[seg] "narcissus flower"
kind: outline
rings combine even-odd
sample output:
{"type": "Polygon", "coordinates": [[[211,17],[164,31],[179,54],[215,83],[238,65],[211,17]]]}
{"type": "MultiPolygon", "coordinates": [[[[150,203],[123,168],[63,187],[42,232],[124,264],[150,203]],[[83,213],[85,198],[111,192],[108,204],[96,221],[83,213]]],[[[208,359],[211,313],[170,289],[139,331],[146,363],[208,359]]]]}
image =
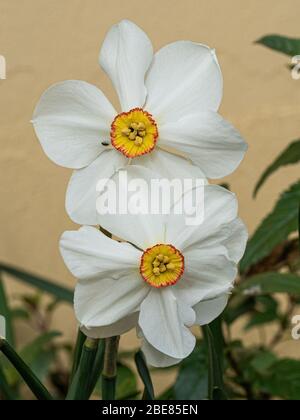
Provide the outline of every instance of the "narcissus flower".
{"type": "Polygon", "coordinates": [[[74,221],[81,224],[96,224],[98,219],[96,209],[96,185],[100,178],[109,178],[120,168],[133,162],[154,170],[157,176],[184,178],[196,177],[219,178],[231,173],[241,161],[246,150],[246,144],[236,130],[217,113],[222,97],[222,74],[214,51],[203,45],[187,41],[174,42],[164,47],[154,55],[151,43],[145,33],[132,22],[123,21],[110,29],[104,41],[99,58],[100,64],[111,79],[119,97],[122,111],[118,113],[100,90],[91,84],[81,81],[66,81],[50,87],[42,96],[34,112],[33,122],[36,133],[46,154],[56,163],[75,170],[70,182],[66,199],[67,212],[74,221]]]}
{"type": "MultiPolygon", "coordinates": [[[[165,366],[175,364],[190,354],[195,346],[195,338],[189,329],[193,325],[201,325],[209,323],[219,315],[225,307],[237,273],[237,263],[243,255],[247,238],[247,232],[242,222],[237,216],[237,201],[234,194],[217,186],[206,185],[204,193],[205,216],[203,224],[196,226],[186,226],[184,215],[171,214],[166,217],[151,215],[141,215],[117,217],[103,216],[103,227],[125,241],[121,242],[108,238],[95,227],[83,227],[77,231],[64,232],[60,244],[62,255],[66,264],[78,281],[75,292],[75,312],[84,332],[91,337],[105,337],[122,334],[135,326],[143,342],[143,349],[150,365],[165,366]]],[[[189,191],[182,198],[187,206],[189,191]]]]}

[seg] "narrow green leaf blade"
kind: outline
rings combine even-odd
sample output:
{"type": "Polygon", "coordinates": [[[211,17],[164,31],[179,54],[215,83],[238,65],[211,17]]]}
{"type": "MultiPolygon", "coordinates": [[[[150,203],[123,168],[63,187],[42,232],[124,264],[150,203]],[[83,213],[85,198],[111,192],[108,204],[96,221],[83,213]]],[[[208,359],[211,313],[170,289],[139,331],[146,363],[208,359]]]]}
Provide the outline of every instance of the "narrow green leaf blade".
{"type": "Polygon", "coordinates": [[[217,354],[216,349],[216,341],[209,326],[207,325],[202,327],[204,336],[207,344],[208,352],[208,370],[209,374],[208,379],[209,400],[226,400],[227,398],[224,389],[223,377],[222,364],[221,359],[222,355],[217,354]]]}
{"type": "Polygon", "coordinates": [[[287,293],[293,295],[300,295],[300,276],[294,274],[284,273],[270,272],[268,273],[260,274],[253,276],[249,278],[245,281],[240,284],[236,289],[236,293],[245,293],[253,291],[253,293],[262,294],[283,293],[287,293]]]}
{"type": "Polygon", "coordinates": [[[53,399],[49,392],[32,371],[29,367],[24,361],[14,350],[9,344],[6,340],[0,339],[0,350],[7,358],[10,362],[15,368],[22,377],[26,383],[38,400],[51,400],[53,399]]]}
{"type": "Polygon", "coordinates": [[[282,53],[288,55],[292,57],[300,54],[300,39],[283,36],[275,34],[271,34],[263,37],[256,41],[257,43],[265,46],[271,49],[282,53]]]}
{"type": "Polygon", "coordinates": [[[280,168],[285,166],[294,164],[300,161],[300,138],[290,144],[276,159],[265,171],[262,175],[257,184],[254,191],[254,198],[260,189],[270,176],[276,171],[280,168]]]}
{"type": "Polygon", "coordinates": [[[146,362],[145,358],[142,352],[143,351],[138,351],[135,355],[135,361],[138,372],[142,380],[145,387],[144,395],[143,399],[148,400],[153,400],[155,399],[154,394],[154,390],[151,378],[146,362]]]}
{"type": "Polygon", "coordinates": [[[290,187],[290,189],[282,194],[273,210],[262,222],[248,243],[245,254],[240,264],[240,269],[242,273],[249,269],[252,265],[260,261],[270,253],[277,245],[286,240],[290,233],[298,231],[298,213],[300,197],[300,181],[290,187]]]}
{"type": "Polygon", "coordinates": [[[37,288],[52,295],[61,300],[73,304],[73,293],[72,291],[53,282],[52,281],[17,268],[9,265],[0,264],[0,270],[10,275],[19,280],[37,288]]]}

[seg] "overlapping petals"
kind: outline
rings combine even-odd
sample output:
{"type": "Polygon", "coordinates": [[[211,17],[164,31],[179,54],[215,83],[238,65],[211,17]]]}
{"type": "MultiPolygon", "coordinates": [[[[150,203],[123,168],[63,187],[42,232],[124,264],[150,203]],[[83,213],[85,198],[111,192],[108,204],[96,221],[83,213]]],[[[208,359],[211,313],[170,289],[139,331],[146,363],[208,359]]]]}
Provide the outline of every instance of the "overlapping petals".
{"type": "MultiPolygon", "coordinates": [[[[125,20],[111,28],[107,34],[100,52],[99,61],[102,67],[111,79],[120,99],[121,109],[127,112],[137,107],[151,113],[157,125],[159,135],[154,150],[142,157],[134,157],[134,164],[141,165],[152,169],[160,177],[175,177],[172,167],[176,167],[176,177],[181,178],[193,177],[219,178],[229,174],[239,165],[245,153],[247,146],[237,131],[217,114],[222,97],[223,84],[221,71],[214,51],[203,45],[187,41],[175,42],[164,47],[154,55],[151,43],[146,34],[136,25],[129,21],[125,20]]],[[[82,81],[67,81],[50,87],[41,98],[34,111],[33,122],[36,133],[46,154],[57,164],[76,170],[72,178],[67,194],[66,205],[67,211],[73,221],[91,225],[95,223],[95,186],[100,178],[110,178],[119,168],[131,163],[127,158],[112,146],[110,133],[112,122],[118,113],[98,88],[82,81]]]]}
{"type": "MultiPolygon", "coordinates": [[[[134,219],[129,216],[129,225],[124,224],[122,217],[115,217],[114,224],[118,236],[122,237],[123,243],[107,237],[97,229],[92,227],[84,227],[76,232],[66,232],[61,238],[61,252],[67,265],[78,281],[75,293],[75,309],[77,317],[85,333],[93,337],[105,337],[125,332],[136,326],[143,343],[143,348],[149,363],[155,366],[167,366],[177,363],[191,353],[195,344],[195,339],[189,329],[193,324],[203,325],[211,322],[224,310],[237,273],[236,264],[243,254],[248,233],[237,215],[237,205],[235,195],[217,186],[206,185],[204,195],[206,211],[204,221],[200,226],[186,226],[184,215],[170,215],[158,219],[153,216],[144,216],[144,223],[138,224],[139,228],[135,230],[130,224],[134,219]],[[155,288],[144,281],[139,271],[141,257],[146,248],[157,243],[172,243],[185,257],[185,270],[179,281],[172,286],[155,288]]],[[[103,216],[104,229],[113,228],[111,216],[103,216]]],[[[134,176],[138,175],[140,168],[136,166],[134,176]]],[[[187,192],[180,200],[185,200],[190,192],[187,192]]]]}

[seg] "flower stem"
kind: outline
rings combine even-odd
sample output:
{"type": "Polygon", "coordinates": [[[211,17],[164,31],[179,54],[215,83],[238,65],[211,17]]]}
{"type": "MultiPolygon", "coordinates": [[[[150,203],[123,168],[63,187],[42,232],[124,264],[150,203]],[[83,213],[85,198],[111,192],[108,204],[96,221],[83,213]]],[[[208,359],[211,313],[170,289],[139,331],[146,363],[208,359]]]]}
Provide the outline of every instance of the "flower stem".
{"type": "Polygon", "coordinates": [[[52,397],[48,391],[32,371],[14,350],[5,339],[0,339],[0,350],[7,358],[19,373],[26,383],[38,400],[52,400],[52,397]]]}
{"type": "Polygon", "coordinates": [[[105,341],[104,366],[102,374],[102,400],[115,400],[116,387],[117,371],[117,358],[119,341],[120,337],[116,335],[115,337],[107,338],[105,341]]]}
{"type": "Polygon", "coordinates": [[[94,362],[93,369],[90,375],[90,390],[91,394],[92,394],[99,379],[102,373],[104,362],[105,342],[104,338],[103,340],[102,338],[99,342],[96,356],[94,362]]]}
{"type": "Polygon", "coordinates": [[[94,363],[98,348],[98,344],[99,340],[90,338],[86,338],[84,345],[83,344],[79,365],[75,374],[67,395],[66,400],[88,400],[90,396],[92,391],[90,386],[91,374],[93,369],[94,363]]]}
{"type": "Polygon", "coordinates": [[[70,383],[72,383],[72,381],[77,371],[81,356],[84,343],[86,339],[86,336],[82,333],[80,329],[78,331],[76,343],[73,358],[73,362],[71,374],[70,379],[70,383]]]}

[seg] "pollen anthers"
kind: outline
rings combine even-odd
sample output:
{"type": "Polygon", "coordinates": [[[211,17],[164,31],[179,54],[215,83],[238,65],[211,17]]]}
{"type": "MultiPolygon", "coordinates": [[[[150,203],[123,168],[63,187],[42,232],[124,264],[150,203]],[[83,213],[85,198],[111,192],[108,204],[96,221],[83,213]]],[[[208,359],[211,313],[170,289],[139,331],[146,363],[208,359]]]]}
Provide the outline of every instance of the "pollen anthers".
{"type": "Polygon", "coordinates": [[[180,279],[184,271],[184,258],[180,251],[171,245],[159,244],[147,249],[142,255],[140,267],[140,273],[145,281],[152,286],[158,288],[173,285],[180,279]]]}
{"type": "Polygon", "coordinates": [[[111,142],[114,147],[128,158],[132,158],[140,156],[150,152],[154,149],[157,140],[158,134],[157,126],[151,114],[139,108],[132,109],[133,110],[119,114],[114,120],[111,126],[111,142]]]}

